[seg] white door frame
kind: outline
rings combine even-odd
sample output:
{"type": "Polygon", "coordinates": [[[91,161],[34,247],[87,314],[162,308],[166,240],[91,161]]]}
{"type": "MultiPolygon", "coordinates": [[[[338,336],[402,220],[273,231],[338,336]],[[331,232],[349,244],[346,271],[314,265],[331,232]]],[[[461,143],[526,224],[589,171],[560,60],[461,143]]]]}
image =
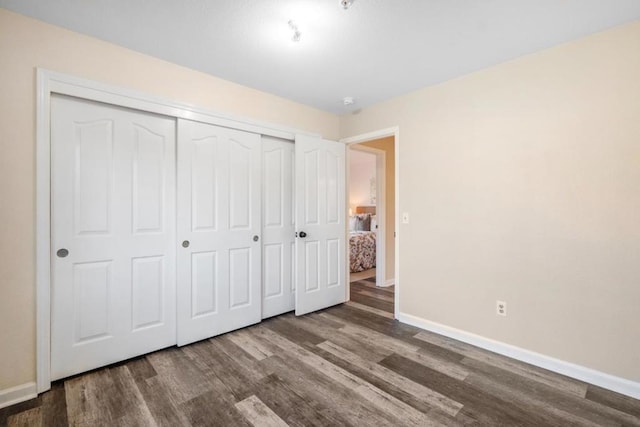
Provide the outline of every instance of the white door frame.
{"type": "MultiPolygon", "coordinates": [[[[394,310],[394,318],[398,318],[400,310],[400,255],[400,218],[399,214],[400,208],[400,167],[399,169],[400,155],[399,147],[400,145],[400,135],[399,126],[392,127],[378,130],[341,139],[340,141],[346,144],[354,144],[366,142],[391,136],[394,136],[395,174],[395,240],[394,244],[395,248],[395,287],[394,310]]],[[[346,208],[344,213],[346,218],[348,218],[348,208],[346,208]]],[[[347,290],[349,293],[349,286],[347,290]]]]}
{"type": "Polygon", "coordinates": [[[172,100],[129,89],[85,79],[40,68],[37,70],[36,103],[36,341],[36,371],[37,393],[51,389],[50,364],[50,296],[51,272],[50,175],[51,171],[50,156],[50,101],[52,93],[71,96],[176,118],[182,118],[295,141],[295,134],[319,136],[313,133],[241,117],[228,115],[172,100]]]}
{"type": "MultiPolygon", "coordinates": [[[[354,143],[347,145],[347,178],[351,174],[349,157],[351,150],[355,150],[370,153],[376,157],[376,218],[378,226],[376,238],[376,286],[386,286],[386,184],[386,151],[364,146],[354,143]]],[[[350,200],[350,190],[349,179],[347,179],[347,200],[350,200]]],[[[351,273],[348,268],[349,282],[351,273]]],[[[348,258],[350,253],[347,253],[348,258]]]]}

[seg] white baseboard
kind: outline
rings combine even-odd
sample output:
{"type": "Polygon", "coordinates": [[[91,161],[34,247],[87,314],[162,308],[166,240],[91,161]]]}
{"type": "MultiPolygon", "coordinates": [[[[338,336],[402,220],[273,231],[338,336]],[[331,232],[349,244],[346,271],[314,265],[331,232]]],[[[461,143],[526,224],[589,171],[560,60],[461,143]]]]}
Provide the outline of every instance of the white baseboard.
{"type": "Polygon", "coordinates": [[[386,287],[393,286],[395,283],[395,277],[394,279],[390,279],[386,280],[383,286],[381,287],[386,287]]]}
{"type": "Polygon", "coordinates": [[[404,313],[399,313],[398,321],[476,346],[511,358],[573,378],[638,399],[640,399],[640,383],[629,380],[579,365],[568,362],[508,344],[421,318],[404,313]]]}
{"type": "Polygon", "coordinates": [[[21,385],[6,389],[0,391],[0,408],[2,408],[28,400],[37,397],[36,382],[30,382],[21,385]]]}

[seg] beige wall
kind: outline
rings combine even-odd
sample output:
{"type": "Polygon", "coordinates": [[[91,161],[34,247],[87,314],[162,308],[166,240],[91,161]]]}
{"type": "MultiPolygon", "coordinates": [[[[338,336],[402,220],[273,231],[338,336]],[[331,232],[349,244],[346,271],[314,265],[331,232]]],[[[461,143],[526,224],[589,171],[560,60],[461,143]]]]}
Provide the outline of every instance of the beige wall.
{"type": "Polygon", "coordinates": [[[355,213],[358,206],[372,205],[371,192],[372,188],[371,181],[376,179],[376,155],[372,153],[355,150],[349,150],[348,161],[348,180],[347,184],[348,192],[348,207],[355,213]]]}
{"type": "Polygon", "coordinates": [[[395,160],[394,137],[392,136],[358,144],[359,145],[379,149],[385,151],[385,226],[386,253],[385,256],[385,280],[388,281],[395,279],[395,240],[394,236],[395,228],[395,160]]]}
{"type": "Polygon", "coordinates": [[[342,117],[341,136],[346,137],[398,125],[400,130],[400,212],[410,212],[411,223],[400,227],[400,308],[402,312],[635,381],[640,381],[640,22],[636,22],[531,55],[364,109],[361,113],[342,117]],[[508,317],[495,316],[496,299],[507,301],[508,317]]]}
{"type": "Polygon", "coordinates": [[[216,78],[62,29],[0,9],[0,310],[0,390],[35,380],[35,229],[35,67],[41,67],[137,90],[226,113],[293,127],[322,134],[326,138],[338,138],[338,117],[290,101],[216,78]]]}

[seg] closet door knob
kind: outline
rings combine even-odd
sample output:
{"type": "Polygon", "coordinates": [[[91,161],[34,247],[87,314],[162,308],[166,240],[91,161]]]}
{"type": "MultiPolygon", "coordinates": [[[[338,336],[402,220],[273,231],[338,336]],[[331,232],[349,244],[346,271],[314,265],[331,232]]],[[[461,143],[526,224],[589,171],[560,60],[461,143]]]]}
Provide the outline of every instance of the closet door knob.
{"type": "Polygon", "coordinates": [[[300,231],[299,233],[299,237],[302,238],[303,238],[307,237],[307,233],[303,231],[300,231]]]}
{"type": "Polygon", "coordinates": [[[190,244],[191,243],[187,240],[185,240],[182,242],[182,246],[185,248],[188,248],[190,244]]]}
{"type": "Polygon", "coordinates": [[[259,236],[258,235],[254,235],[253,237],[253,241],[256,242],[259,240],[259,236]]]}
{"type": "Polygon", "coordinates": [[[56,253],[56,254],[59,258],[63,258],[68,256],[69,252],[67,249],[63,248],[60,248],[56,253]]]}

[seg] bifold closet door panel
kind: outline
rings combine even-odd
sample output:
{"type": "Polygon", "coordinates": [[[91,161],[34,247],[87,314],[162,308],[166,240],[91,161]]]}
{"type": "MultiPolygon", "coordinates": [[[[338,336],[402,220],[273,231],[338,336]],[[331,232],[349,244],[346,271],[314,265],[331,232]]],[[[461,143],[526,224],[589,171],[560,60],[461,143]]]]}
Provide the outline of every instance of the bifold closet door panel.
{"type": "Polygon", "coordinates": [[[178,120],[177,207],[178,218],[177,293],[178,344],[183,345],[256,323],[261,320],[261,183],[261,144],[259,135],[186,120],[178,120]]]}
{"type": "Polygon", "coordinates": [[[75,98],[53,95],[51,101],[51,236],[52,247],[51,322],[51,371],[53,380],[65,377],[176,344],[175,313],[175,119],[75,98]]]}
{"type": "Polygon", "coordinates": [[[262,233],[263,237],[262,244],[263,263],[262,290],[263,305],[262,310],[262,319],[295,310],[294,270],[295,242],[295,207],[293,201],[294,167],[295,151],[293,142],[270,137],[262,136],[262,155],[263,169],[262,190],[263,198],[262,233]]]}
{"type": "Polygon", "coordinates": [[[296,297],[295,307],[296,315],[300,315],[341,303],[346,301],[346,232],[345,189],[346,157],[345,144],[309,136],[299,135],[295,141],[296,162],[295,167],[296,181],[295,201],[296,207],[296,229],[298,236],[296,240],[296,297]]]}

